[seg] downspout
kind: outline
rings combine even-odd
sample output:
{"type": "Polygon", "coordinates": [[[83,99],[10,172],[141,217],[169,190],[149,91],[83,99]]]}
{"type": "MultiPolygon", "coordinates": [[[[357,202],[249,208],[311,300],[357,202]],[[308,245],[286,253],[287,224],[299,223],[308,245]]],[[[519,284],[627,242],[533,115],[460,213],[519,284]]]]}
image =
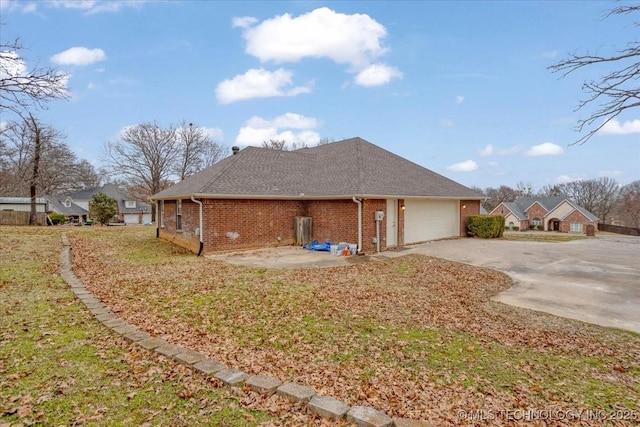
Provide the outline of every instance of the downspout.
{"type": "Polygon", "coordinates": [[[362,201],[357,199],[354,195],[352,199],[352,201],[358,204],[358,252],[359,254],[362,250],[362,201]]]}
{"type": "Polygon", "coordinates": [[[156,223],[156,238],[159,238],[159,230],[160,226],[159,215],[159,203],[161,203],[157,200],[156,199],[155,205],[156,219],[155,217],[156,223]]]}
{"type": "Polygon", "coordinates": [[[194,196],[191,196],[191,200],[199,205],[199,249],[197,255],[198,256],[202,255],[204,243],[203,240],[203,203],[200,201],[195,199],[194,196]]]}

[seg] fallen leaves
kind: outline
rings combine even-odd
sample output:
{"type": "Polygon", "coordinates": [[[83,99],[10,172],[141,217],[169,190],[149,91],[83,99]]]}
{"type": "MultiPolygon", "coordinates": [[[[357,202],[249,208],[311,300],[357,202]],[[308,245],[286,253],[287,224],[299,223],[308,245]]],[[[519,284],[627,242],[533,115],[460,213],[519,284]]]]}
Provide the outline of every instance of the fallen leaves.
{"type": "MultiPolygon", "coordinates": [[[[285,270],[251,269],[171,252],[161,244],[135,232],[112,234],[108,238],[78,235],[72,238],[75,253],[74,264],[80,278],[96,296],[127,321],[170,342],[188,347],[250,374],[264,373],[312,387],[320,394],[336,397],[352,405],[368,405],[399,417],[431,420],[445,426],[461,424],[455,413],[458,409],[489,408],[496,410],[552,406],[567,409],[611,404],[640,405],[639,375],[640,341],[637,337],[493,302],[489,298],[510,286],[510,278],[499,272],[424,256],[407,256],[383,262],[371,262],[336,268],[285,270]],[[154,251],[154,263],[144,263],[144,251],[154,251]],[[601,397],[589,389],[606,386],[607,392],[601,397]],[[599,382],[584,386],[582,376],[599,382]]],[[[244,403],[287,417],[276,398],[240,397],[244,403]]],[[[189,398],[190,390],[179,391],[189,398]]]]}

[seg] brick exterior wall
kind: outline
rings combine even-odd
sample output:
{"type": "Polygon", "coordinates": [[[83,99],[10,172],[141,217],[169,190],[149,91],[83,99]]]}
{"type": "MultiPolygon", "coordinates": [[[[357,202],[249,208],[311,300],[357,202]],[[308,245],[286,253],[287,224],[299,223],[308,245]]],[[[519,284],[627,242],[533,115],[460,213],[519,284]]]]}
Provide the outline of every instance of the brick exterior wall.
{"type": "Polygon", "coordinates": [[[480,200],[460,200],[460,236],[463,237],[467,235],[467,231],[466,220],[468,216],[480,215],[480,200]]]}
{"type": "Polygon", "coordinates": [[[543,229],[547,227],[545,218],[547,213],[546,209],[544,209],[539,203],[535,203],[525,212],[529,221],[527,228],[533,225],[533,218],[538,218],[542,221],[543,229]]]}
{"type": "MultiPolygon", "coordinates": [[[[204,252],[223,251],[285,245],[292,245],[294,241],[294,224],[296,216],[312,216],[312,239],[320,241],[358,243],[358,205],[351,200],[295,200],[203,199],[204,252]]],[[[182,199],[182,230],[177,230],[176,200],[164,200],[164,223],[159,232],[160,237],[195,251],[199,249],[199,205],[188,199],[182,199]]],[[[362,251],[366,253],[375,252],[376,246],[372,241],[376,231],[374,216],[374,211],[379,210],[386,212],[386,200],[364,200],[362,204],[363,222],[362,251]]],[[[386,239],[386,221],[381,221],[380,227],[381,249],[385,247],[383,243],[386,239]]],[[[403,224],[401,211],[398,212],[399,243],[402,243],[403,224]]]]}
{"type": "Polygon", "coordinates": [[[582,223],[583,227],[582,233],[586,234],[588,225],[593,225],[597,231],[597,222],[592,222],[587,219],[583,214],[576,210],[567,217],[562,221],[560,223],[560,232],[570,233],[570,223],[582,223]]]}
{"type": "MultiPolygon", "coordinates": [[[[296,215],[312,217],[312,239],[320,242],[329,241],[333,243],[343,242],[358,243],[358,204],[349,199],[345,200],[263,200],[241,199],[203,199],[204,253],[285,245],[292,245],[294,241],[294,223],[296,215]]],[[[164,200],[164,223],[159,232],[160,237],[197,252],[200,238],[197,232],[199,225],[199,205],[188,199],[182,199],[182,230],[176,230],[176,200],[164,200]]],[[[380,221],[379,238],[381,252],[386,249],[387,227],[386,215],[387,211],[386,199],[368,199],[362,201],[362,242],[361,253],[376,253],[377,246],[373,239],[376,235],[375,211],[384,211],[385,219],[380,221]]],[[[466,235],[466,216],[479,214],[480,202],[476,200],[467,200],[460,202],[466,209],[461,209],[460,228],[460,236],[466,235]]],[[[405,200],[399,199],[397,210],[397,246],[404,246],[404,212],[401,208],[405,200]]]]}

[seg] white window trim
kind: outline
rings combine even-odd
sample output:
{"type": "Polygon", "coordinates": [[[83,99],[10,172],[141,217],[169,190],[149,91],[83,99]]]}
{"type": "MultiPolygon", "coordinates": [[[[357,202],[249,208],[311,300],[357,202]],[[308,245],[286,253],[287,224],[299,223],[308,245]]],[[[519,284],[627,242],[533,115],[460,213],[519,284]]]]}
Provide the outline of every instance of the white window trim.
{"type": "Polygon", "coordinates": [[[578,233],[583,233],[584,228],[582,223],[577,223],[574,222],[570,223],[570,232],[578,233]]]}
{"type": "Polygon", "coordinates": [[[182,201],[183,200],[180,199],[176,200],[176,231],[181,231],[182,229],[182,201]]]}

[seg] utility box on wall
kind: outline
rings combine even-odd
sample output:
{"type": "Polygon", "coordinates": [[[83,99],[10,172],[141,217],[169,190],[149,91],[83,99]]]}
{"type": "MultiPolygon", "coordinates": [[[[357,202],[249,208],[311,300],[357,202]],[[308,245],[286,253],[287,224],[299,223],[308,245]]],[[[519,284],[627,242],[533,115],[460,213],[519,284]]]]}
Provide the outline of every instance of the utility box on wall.
{"type": "Polygon", "coordinates": [[[374,214],[374,219],[377,221],[382,221],[384,218],[384,211],[375,211],[374,214]]]}
{"type": "Polygon", "coordinates": [[[294,218],[294,244],[301,246],[305,245],[311,242],[312,230],[312,217],[301,217],[299,216],[294,218]]]}

